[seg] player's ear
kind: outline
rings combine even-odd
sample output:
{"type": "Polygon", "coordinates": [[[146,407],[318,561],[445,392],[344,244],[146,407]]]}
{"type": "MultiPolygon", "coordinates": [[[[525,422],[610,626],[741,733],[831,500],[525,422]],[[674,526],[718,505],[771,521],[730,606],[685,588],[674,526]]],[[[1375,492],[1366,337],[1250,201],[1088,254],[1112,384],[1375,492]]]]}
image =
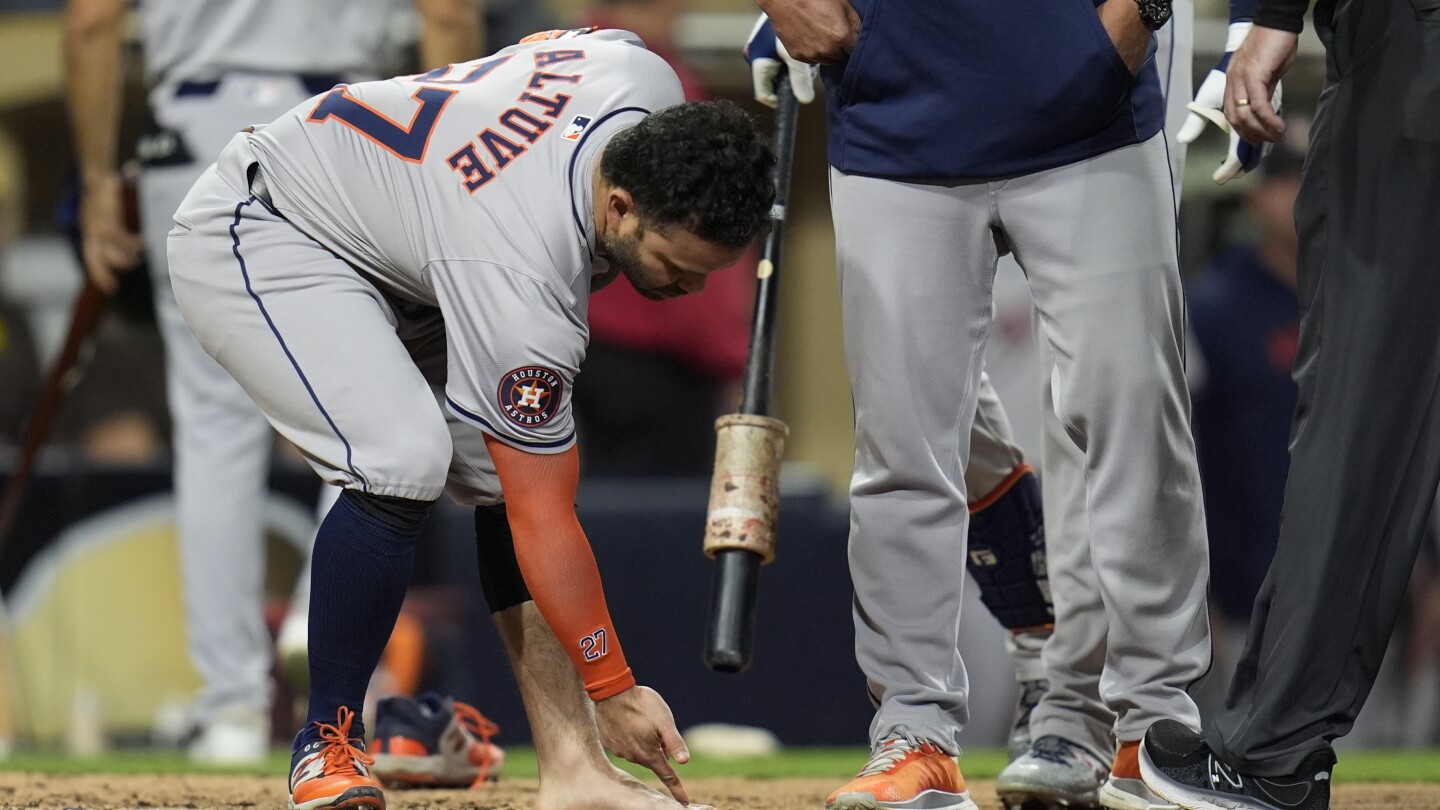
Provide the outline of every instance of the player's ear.
{"type": "Polygon", "coordinates": [[[608,190],[606,204],[607,230],[612,233],[627,234],[637,226],[639,221],[634,205],[633,199],[628,191],[621,187],[613,186],[608,190]]]}

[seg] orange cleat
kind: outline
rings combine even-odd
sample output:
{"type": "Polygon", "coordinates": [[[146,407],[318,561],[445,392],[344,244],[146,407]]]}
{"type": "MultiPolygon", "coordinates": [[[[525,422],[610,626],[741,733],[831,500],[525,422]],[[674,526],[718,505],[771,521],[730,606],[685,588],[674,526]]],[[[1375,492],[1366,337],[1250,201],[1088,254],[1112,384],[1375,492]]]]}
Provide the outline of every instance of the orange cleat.
{"type": "Polygon", "coordinates": [[[902,737],[892,737],[886,739],[857,777],[830,795],[825,803],[828,810],[979,810],[968,794],[964,780],[954,759],[933,743],[918,743],[902,737]]]}
{"type": "Polygon", "coordinates": [[[369,767],[373,761],[365,752],[363,740],[351,738],[349,734],[356,715],[346,707],[339,707],[336,725],[316,722],[320,738],[307,744],[299,752],[290,777],[290,809],[295,810],[318,810],[334,808],[385,810],[386,803],[380,782],[370,774],[369,767]]]}
{"type": "Polygon", "coordinates": [[[497,780],[505,756],[503,750],[489,741],[499,732],[499,727],[470,705],[428,692],[417,699],[400,696],[383,699],[378,705],[374,747],[374,774],[388,787],[479,787],[483,782],[497,780]]]}
{"type": "Polygon", "coordinates": [[[1179,810],[1176,806],[1167,802],[1148,788],[1142,780],[1138,763],[1139,741],[1120,742],[1109,775],[1100,788],[1098,794],[1100,806],[1106,810],[1179,810]]]}

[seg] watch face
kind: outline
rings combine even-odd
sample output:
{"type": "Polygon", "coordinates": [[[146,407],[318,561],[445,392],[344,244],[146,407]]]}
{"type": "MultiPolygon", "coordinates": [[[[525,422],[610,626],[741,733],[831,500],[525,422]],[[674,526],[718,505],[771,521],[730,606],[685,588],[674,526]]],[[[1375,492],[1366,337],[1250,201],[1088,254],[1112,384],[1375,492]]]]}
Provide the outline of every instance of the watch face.
{"type": "Polygon", "coordinates": [[[1156,30],[1162,27],[1170,19],[1172,12],[1171,0],[1138,0],[1141,19],[1150,30],[1156,30]]]}

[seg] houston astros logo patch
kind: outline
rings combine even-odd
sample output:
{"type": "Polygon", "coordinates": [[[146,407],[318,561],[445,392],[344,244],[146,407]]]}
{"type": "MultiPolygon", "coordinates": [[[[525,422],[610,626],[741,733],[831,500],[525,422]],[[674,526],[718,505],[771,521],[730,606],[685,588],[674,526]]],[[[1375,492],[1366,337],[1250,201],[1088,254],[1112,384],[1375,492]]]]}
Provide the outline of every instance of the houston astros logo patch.
{"type": "Polygon", "coordinates": [[[498,389],[498,399],[501,411],[507,419],[518,426],[533,427],[544,425],[552,419],[559,406],[563,389],[563,382],[558,373],[548,368],[537,366],[525,366],[508,372],[503,378],[498,389]]]}

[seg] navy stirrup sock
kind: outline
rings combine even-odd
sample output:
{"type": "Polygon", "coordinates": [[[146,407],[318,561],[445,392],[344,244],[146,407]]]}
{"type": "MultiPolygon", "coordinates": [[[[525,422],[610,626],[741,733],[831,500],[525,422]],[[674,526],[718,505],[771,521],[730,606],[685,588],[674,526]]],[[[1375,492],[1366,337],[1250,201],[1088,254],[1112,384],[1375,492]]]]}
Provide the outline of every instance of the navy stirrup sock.
{"type": "Polygon", "coordinates": [[[310,690],[307,720],[294,745],[295,751],[319,738],[315,723],[336,724],[338,707],[345,706],[358,714],[348,736],[356,740],[364,738],[364,726],[359,714],[372,675],[381,658],[400,611],[410,581],[414,555],[414,545],[432,502],[368,495],[347,489],[328,513],[317,534],[313,554],[309,622],[309,658],[310,690]]]}

